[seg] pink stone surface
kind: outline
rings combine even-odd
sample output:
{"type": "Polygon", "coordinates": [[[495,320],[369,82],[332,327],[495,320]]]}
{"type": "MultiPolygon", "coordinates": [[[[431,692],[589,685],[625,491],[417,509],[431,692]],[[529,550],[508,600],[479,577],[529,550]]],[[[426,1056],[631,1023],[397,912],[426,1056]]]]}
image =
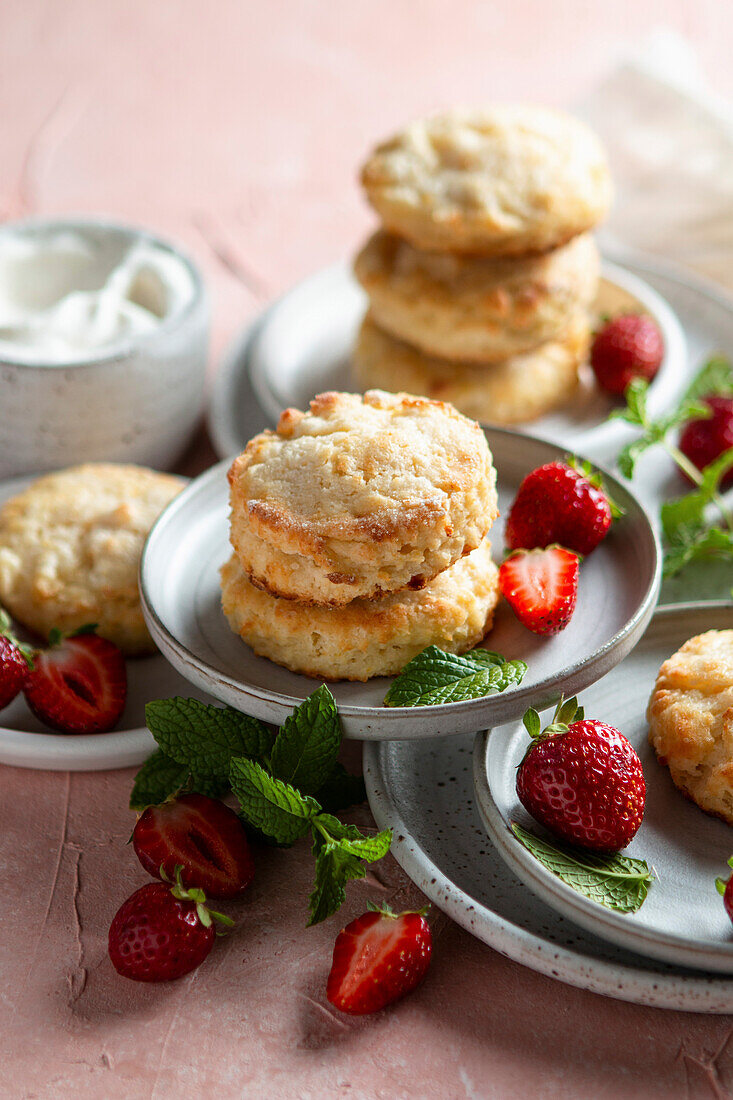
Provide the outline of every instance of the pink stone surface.
{"type": "MultiPolygon", "coordinates": [[[[662,21],[689,35],[717,91],[733,96],[728,4],[713,0],[619,0],[608,6],[577,0],[469,3],[464,0],[318,0],[216,0],[208,4],[186,0],[4,0],[0,8],[0,216],[98,211],[142,223],[181,240],[200,262],[211,288],[215,321],[213,365],[225,341],[274,294],[319,266],[352,250],[372,221],[355,185],[355,168],[369,143],[414,113],[449,103],[495,98],[529,98],[564,104],[578,98],[645,32],[662,21]]],[[[323,991],[338,920],[305,931],[305,903],[312,868],[306,846],[259,853],[256,883],[235,911],[241,925],[196,974],[166,987],[137,986],[116,977],[106,956],[107,925],[121,901],[146,879],[126,842],[133,822],[127,804],[132,772],[66,775],[0,768],[0,1095],[15,1098],[152,1098],[194,1096],[385,1100],[405,1098],[706,1097],[733,1097],[731,1021],[633,1007],[560,985],[509,962],[436,913],[435,961],[424,987],[396,1008],[368,1020],[344,1019],[328,1007],[323,991]]],[[[368,899],[416,900],[416,892],[393,861],[350,889],[343,920],[360,913],[368,899]]],[[[202,439],[187,465],[199,470],[211,455],[202,439]]]]}

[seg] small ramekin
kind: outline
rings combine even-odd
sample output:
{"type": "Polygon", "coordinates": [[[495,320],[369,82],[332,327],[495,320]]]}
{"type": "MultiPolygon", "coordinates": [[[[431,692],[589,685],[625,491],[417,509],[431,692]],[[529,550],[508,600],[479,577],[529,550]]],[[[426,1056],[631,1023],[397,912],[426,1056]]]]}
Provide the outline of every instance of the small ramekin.
{"type": "Polygon", "coordinates": [[[36,235],[56,231],[78,232],[93,239],[111,235],[126,243],[146,242],[174,256],[189,272],[191,294],[152,330],[117,342],[108,350],[61,366],[40,365],[0,355],[0,479],[92,461],[132,462],[160,469],[170,468],[185,449],[201,418],[209,338],[210,314],[206,292],[197,267],[178,247],[140,228],[102,219],[74,217],[54,219],[31,219],[0,226],[0,241],[6,232],[36,235]]]}

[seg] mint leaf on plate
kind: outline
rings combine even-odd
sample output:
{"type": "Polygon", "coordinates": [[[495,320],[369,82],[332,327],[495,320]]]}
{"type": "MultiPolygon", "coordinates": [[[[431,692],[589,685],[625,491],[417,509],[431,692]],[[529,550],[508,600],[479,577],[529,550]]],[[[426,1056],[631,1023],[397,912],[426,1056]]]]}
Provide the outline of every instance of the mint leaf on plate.
{"type": "Polygon", "coordinates": [[[166,754],[180,764],[185,765],[196,775],[228,778],[231,757],[245,756],[261,760],[272,748],[272,735],[262,723],[229,707],[217,707],[192,698],[175,697],[148,703],[146,707],[146,722],[157,743],[166,754]]]}
{"type": "Polygon", "coordinates": [[[214,777],[194,777],[188,767],[180,764],[166,755],[162,750],[158,748],[142,765],[135,778],[129,802],[129,809],[140,811],[151,805],[158,805],[181,790],[192,791],[214,798],[221,797],[229,788],[228,780],[221,780],[214,777]]]}
{"type": "Polygon", "coordinates": [[[620,854],[605,855],[557,846],[529,832],[516,823],[511,823],[511,831],[522,845],[547,869],[580,894],[610,909],[624,913],[636,912],[645,900],[653,877],[645,861],[620,854]]]}
{"type": "Polygon", "coordinates": [[[315,794],[327,780],[335,764],[342,738],[341,726],[335,702],[329,688],[323,684],[287,717],[276,737],[270,759],[272,774],[296,787],[305,794],[315,794]]]}
{"type": "Polygon", "coordinates": [[[230,775],[231,786],[240,804],[242,816],[253,826],[283,845],[292,844],[309,830],[311,820],[322,810],[319,803],[309,796],[303,795],[289,784],[271,775],[258,763],[245,757],[236,757],[231,760],[230,775]]]}
{"type": "Polygon", "coordinates": [[[528,666],[522,661],[506,660],[500,655],[479,647],[460,656],[446,652],[435,646],[429,646],[411,660],[393,682],[384,700],[386,706],[409,707],[458,702],[502,692],[512,685],[521,683],[528,666]]]}

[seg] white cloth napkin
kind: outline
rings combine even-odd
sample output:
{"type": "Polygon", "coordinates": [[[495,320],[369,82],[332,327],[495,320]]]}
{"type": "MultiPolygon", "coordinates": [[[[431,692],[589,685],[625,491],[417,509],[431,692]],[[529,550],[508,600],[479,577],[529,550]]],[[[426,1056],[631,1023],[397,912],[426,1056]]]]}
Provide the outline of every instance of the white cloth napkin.
{"type": "Polygon", "coordinates": [[[710,90],[690,44],[673,31],[659,30],[648,38],[641,51],[622,64],[579,105],[578,112],[597,130],[608,146],[616,188],[616,199],[610,219],[600,234],[601,239],[657,254],[687,266],[733,290],[733,106],[710,90]]]}

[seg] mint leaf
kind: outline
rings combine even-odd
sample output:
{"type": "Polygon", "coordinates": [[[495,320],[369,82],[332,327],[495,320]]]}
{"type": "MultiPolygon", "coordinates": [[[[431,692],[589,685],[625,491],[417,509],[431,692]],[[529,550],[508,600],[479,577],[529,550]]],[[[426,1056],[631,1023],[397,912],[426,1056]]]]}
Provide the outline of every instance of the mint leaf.
{"type": "Polygon", "coordinates": [[[277,777],[286,781],[305,793],[315,793],[327,780],[335,764],[342,738],[342,731],[334,699],[328,688],[323,684],[289,715],[276,737],[271,755],[271,772],[277,777]]]}
{"type": "Polygon", "coordinates": [[[158,805],[180,789],[187,780],[189,773],[188,767],[180,764],[169,757],[159,748],[142,765],[135,778],[129,802],[130,809],[142,810],[151,805],[158,805]]]}
{"type": "Polygon", "coordinates": [[[180,764],[185,765],[195,774],[202,776],[215,776],[228,779],[230,761],[233,756],[246,756],[261,760],[272,747],[272,736],[262,723],[229,707],[218,707],[190,698],[175,697],[148,703],[146,707],[146,722],[157,743],[167,755],[180,764]]]}
{"type": "Polygon", "coordinates": [[[361,860],[345,850],[338,842],[330,841],[315,849],[316,861],[315,885],[309,900],[310,910],[309,927],[326,919],[339,909],[345,898],[345,886],[348,881],[365,877],[365,867],[361,860]]]}
{"type": "Polygon", "coordinates": [[[151,805],[158,805],[182,790],[200,793],[212,798],[219,798],[229,790],[229,783],[213,777],[196,777],[191,774],[188,767],[180,764],[166,755],[162,750],[157,749],[142,765],[135,778],[129,802],[130,809],[140,811],[151,805]]]}
{"type": "Polygon", "coordinates": [[[514,684],[520,684],[528,667],[521,661],[506,661],[500,655],[478,648],[460,656],[445,652],[435,646],[429,646],[411,660],[393,682],[384,700],[386,706],[412,707],[463,701],[501,692],[514,684]]]}
{"type": "Polygon", "coordinates": [[[527,831],[516,823],[511,823],[511,830],[520,842],[540,863],[569,886],[589,899],[614,910],[625,913],[636,912],[642,905],[647,895],[652,878],[647,863],[643,860],[621,855],[604,855],[573,849],[557,847],[527,831]]]}
{"type": "Polygon", "coordinates": [[[256,762],[245,757],[235,757],[231,760],[230,779],[232,789],[239,800],[242,816],[253,826],[282,845],[291,844],[308,831],[310,820],[320,812],[321,808],[316,800],[299,792],[289,784],[271,775],[256,762]]]}
{"type": "Polygon", "coordinates": [[[714,526],[707,529],[701,529],[696,525],[680,525],[667,541],[664,559],[664,577],[673,577],[692,562],[712,557],[724,557],[733,554],[733,533],[714,526]]]}
{"type": "MultiPolygon", "coordinates": [[[[684,395],[683,404],[689,406],[699,402],[703,398],[710,395],[733,396],[733,366],[727,357],[720,355],[714,355],[706,362],[693,381],[684,395]]],[[[711,414],[708,407],[706,414],[711,414]]]]}
{"type": "Polygon", "coordinates": [[[329,838],[338,842],[344,850],[355,856],[368,862],[373,862],[382,858],[387,854],[390,848],[392,837],[392,830],[388,829],[371,836],[361,833],[357,826],[345,824],[335,817],[329,814],[321,813],[313,821],[315,842],[318,843],[317,836],[323,830],[328,834],[329,838]]]}
{"type": "Polygon", "coordinates": [[[696,489],[680,497],[663,504],[661,508],[661,518],[664,534],[667,539],[673,539],[679,527],[705,526],[705,510],[713,500],[720,487],[721,480],[733,466],[733,448],[730,448],[707,466],[701,473],[701,483],[696,489]]]}

